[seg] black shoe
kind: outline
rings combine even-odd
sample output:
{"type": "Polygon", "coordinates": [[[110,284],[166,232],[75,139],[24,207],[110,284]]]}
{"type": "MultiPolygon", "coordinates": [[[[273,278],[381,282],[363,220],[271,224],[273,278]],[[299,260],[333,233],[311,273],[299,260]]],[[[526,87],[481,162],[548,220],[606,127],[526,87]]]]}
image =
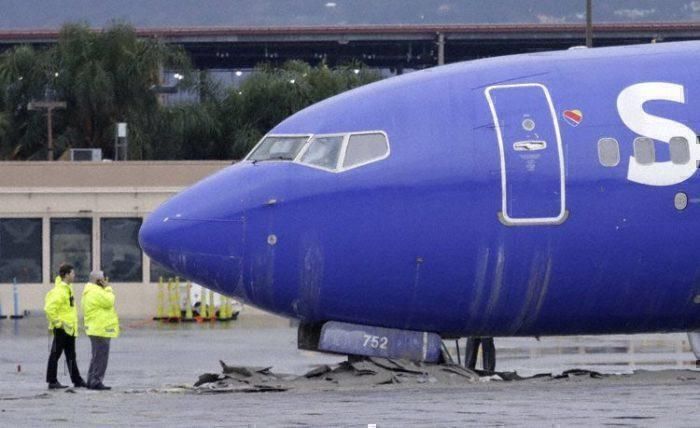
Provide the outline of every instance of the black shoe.
{"type": "Polygon", "coordinates": [[[74,387],[77,388],[86,388],[89,386],[84,381],[80,381],[80,382],[74,384],[74,387]]]}
{"type": "Polygon", "coordinates": [[[108,386],[106,386],[102,384],[97,384],[99,385],[92,386],[88,386],[88,389],[95,390],[111,390],[112,388],[108,386]]]}
{"type": "Polygon", "coordinates": [[[63,385],[58,382],[48,383],[48,389],[50,390],[57,389],[61,389],[68,388],[68,386],[63,385]]]}

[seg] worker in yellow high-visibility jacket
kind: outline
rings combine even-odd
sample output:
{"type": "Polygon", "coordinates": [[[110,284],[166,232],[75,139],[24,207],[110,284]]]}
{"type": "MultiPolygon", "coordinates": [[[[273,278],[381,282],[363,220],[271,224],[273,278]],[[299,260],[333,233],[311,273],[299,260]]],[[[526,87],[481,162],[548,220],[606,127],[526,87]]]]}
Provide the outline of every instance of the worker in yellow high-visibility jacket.
{"type": "Polygon", "coordinates": [[[71,379],[75,387],[87,387],[79,372],[77,364],[75,348],[75,340],[78,334],[78,318],[72,285],[75,275],[73,266],[64,263],[59,270],[59,275],[55,280],[55,285],[45,297],[45,310],[50,330],[53,334],[53,341],[47,367],[46,379],[49,389],[59,389],[67,387],[58,382],[57,375],[58,360],[63,352],[65,355],[71,379]]]}
{"type": "Polygon", "coordinates": [[[88,389],[107,390],[112,389],[103,384],[108,362],[110,343],[110,339],[118,337],[119,333],[119,322],[115,307],[115,296],[111,287],[107,284],[102,271],[93,271],[90,275],[90,281],[85,286],[82,297],[82,304],[85,330],[91,341],[92,357],[88,374],[88,389]]]}

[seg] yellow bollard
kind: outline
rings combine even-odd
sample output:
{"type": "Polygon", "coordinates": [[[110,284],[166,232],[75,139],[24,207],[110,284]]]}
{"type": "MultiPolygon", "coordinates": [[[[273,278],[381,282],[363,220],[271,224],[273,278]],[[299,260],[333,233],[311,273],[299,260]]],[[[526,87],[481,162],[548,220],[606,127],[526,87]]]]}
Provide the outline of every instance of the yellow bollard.
{"type": "Polygon", "coordinates": [[[152,319],[157,320],[164,320],[164,289],[163,278],[160,276],[158,285],[157,302],[157,315],[152,319]]]}
{"type": "Polygon", "coordinates": [[[190,322],[194,321],[192,308],[191,297],[191,282],[189,281],[188,280],[186,290],[185,313],[184,321],[189,322],[190,322]]]}
{"type": "Polygon", "coordinates": [[[210,321],[216,321],[216,308],[214,302],[214,294],[215,294],[211,289],[209,292],[209,313],[210,321]]]}
{"type": "Polygon", "coordinates": [[[222,295],[221,294],[219,309],[217,319],[219,321],[226,321],[227,319],[225,302],[226,298],[222,295]]]}
{"type": "Polygon", "coordinates": [[[168,279],[166,288],[167,290],[167,318],[168,320],[172,320],[173,316],[173,308],[172,301],[173,293],[173,289],[172,280],[168,279]]]}
{"type": "Polygon", "coordinates": [[[208,318],[207,304],[206,293],[207,290],[203,287],[201,287],[200,304],[200,318],[204,320],[208,318]]]}
{"type": "Polygon", "coordinates": [[[231,318],[232,314],[231,300],[229,297],[225,297],[224,304],[223,306],[225,310],[225,315],[224,319],[228,322],[231,318]]]}
{"type": "Polygon", "coordinates": [[[180,278],[175,276],[174,289],[175,287],[174,299],[173,304],[174,302],[174,310],[175,316],[178,322],[182,318],[181,295],[180,278]]]}
{"type": "Polygon", "coordinates": [[[179,321],[178,304],[177,302],[176,289],[175,290],[176,285],[172,278],[168,281],[169,297],[169,322],[175,322],[179,321]]]}
{"type": "Polygon", "coordinates": [[[228,297],[226,297],[226,301],[225,305],[226,309],[226,320],[228,321],[232,320],[233,312],[232,303],[232,299],[228,297]]]}

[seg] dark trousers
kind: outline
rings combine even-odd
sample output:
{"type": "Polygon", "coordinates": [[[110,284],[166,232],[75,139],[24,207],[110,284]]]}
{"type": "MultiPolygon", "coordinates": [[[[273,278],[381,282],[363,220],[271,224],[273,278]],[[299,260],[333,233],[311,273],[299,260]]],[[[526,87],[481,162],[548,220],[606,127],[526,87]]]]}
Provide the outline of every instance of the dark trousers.
{"type": "Polygon", "coordinates": [[[110,343],[110,338],[99,337],[95,336],[89,336],[91,342],[92,354],[88,376],[88,387],[92,388],[102,384],[106,371],[108,362],[110,343]]]}
{"type": "Polygon", "coordinates": [[[68,334],[62,329],[53,329],[54,337],[48,362],[46,377],[47,383],[57,383],[57,370],[59,358],[64,352],[71,380],[74,385],[84,383],[77,365],[75,347],[75,337],[68,334]]]}

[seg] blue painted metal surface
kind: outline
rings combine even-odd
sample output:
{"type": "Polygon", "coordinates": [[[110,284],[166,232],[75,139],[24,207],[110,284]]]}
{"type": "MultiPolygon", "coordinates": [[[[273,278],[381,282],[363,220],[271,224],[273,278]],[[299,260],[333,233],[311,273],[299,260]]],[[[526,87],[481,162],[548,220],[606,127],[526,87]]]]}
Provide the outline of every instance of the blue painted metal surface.
{"type": "MultiPolygon", "coordinates": [[[[392,153],[387,159],[341,173],[328,172],[288,161],[240,162],[199,183],[168,201],[145,220],[139,238],[148,256],[191,280],[269,311],[310,322],[334,321],[463,336],[542,335],[690,331],[700,329],[700,270],[696,258],[700,226],[700,190],[694,164],[698,159],[693,130],[700,130],[700,80],[693,75],[700,65],[700,43],[691,42],[535,54],[468,62],[413,73],[362,87],[311,106],[280,123],[270,134],[314,134],[382,130],[388,135],[392,153]],[[548,126],[540,95],[534,90],[509,92],[503,120],[521,127],[525,113],[535,118],[539,136],[514,128],[508,131],[508,140],[539,137],[549,143],[555,126],[561,132],[566,216],[555,222],[507,225],[498,220],[504,201],[501,158],[497,133],[486,90],[492,86],[518,84],[547,87],[557,122],[548,126]],[[688,133],[692,165],[671,165],[663,131],[688,133]],[[656,133],[656,164],[637,166],[633,157],[633,141],[642,132],[656,133]],[[605,167],[598,161],[597,142],[604,137],[618,140],[622,160],[616,167],[605,167]],[[673,206],[676,193],[686,192],[691,203],[682,211],[673,206]],[[580,124],[565,121],[564,112],[581,111],[580,124]],[[663,126],[646,127],[653,116],[670,120],[663,126]]],[[[508,202],[513,216],[525,218],[556,213],[556,204],[564,195],[556,193],[555,156],[530,159],[542,175],[534,176],[514,151],[505,172],[521,179],[508,202]]]]}
{"type": "Polygon", "coordinates": [[[434,333],[422,332],[376,327],[331,321],[324,324],[321,333],[318,350],[343,354],[372,356],[390,358],[407,359],[413,361],[438,362],[440,356],[442,342],[440,336],[434,333]]]}

